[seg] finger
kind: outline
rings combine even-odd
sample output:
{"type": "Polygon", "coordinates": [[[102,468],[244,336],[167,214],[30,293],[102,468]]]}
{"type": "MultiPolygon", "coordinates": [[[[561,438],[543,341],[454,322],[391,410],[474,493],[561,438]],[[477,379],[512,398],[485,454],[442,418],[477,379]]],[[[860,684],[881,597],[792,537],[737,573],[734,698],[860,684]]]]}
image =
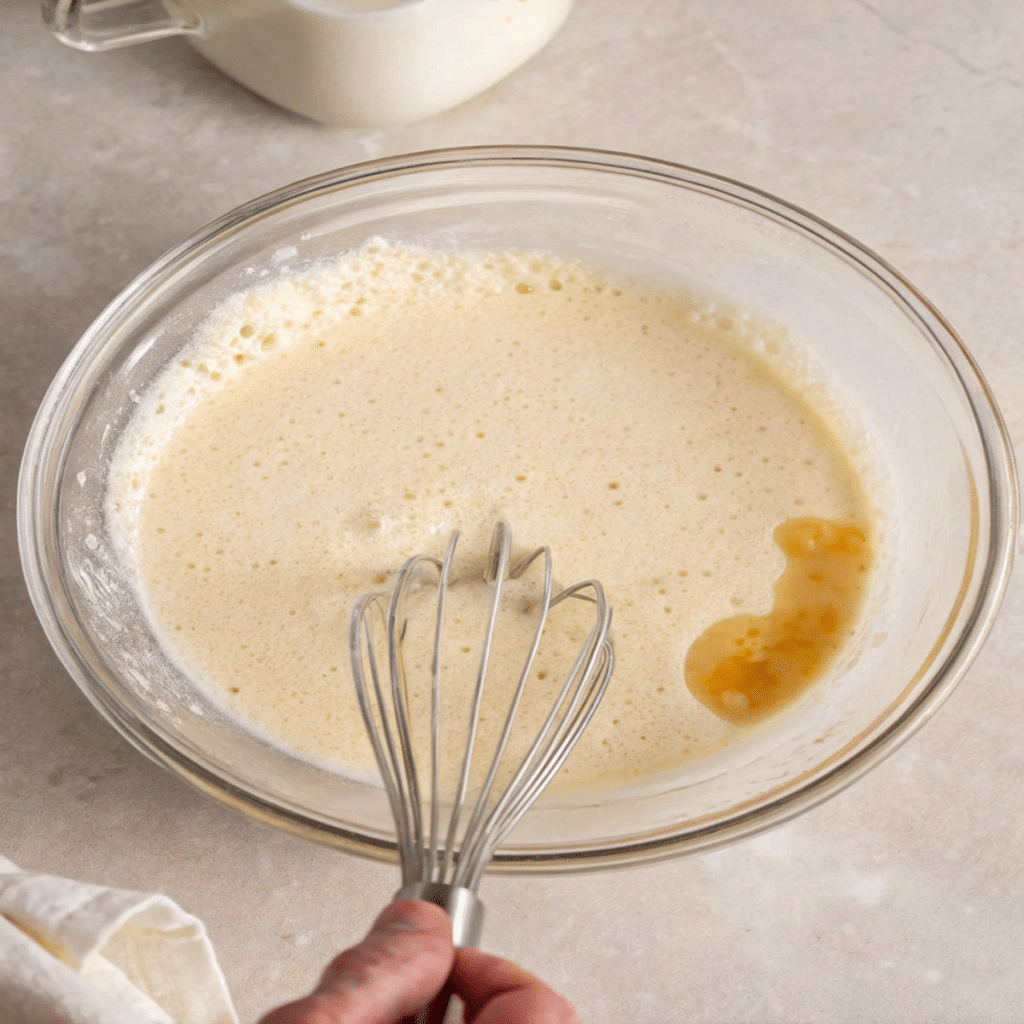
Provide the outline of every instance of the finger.
{"type": "Polygon", "coordinates": [[[456,994],[465,1002],[465,1024],[508,1024],[511,1020],[521,1024],[580,1024],[572,1005],[538,979],[509,961],[469,948],[455,950],[452,978],[456,994]]]}
{"type": "Polygon", "coordinates": [[[261,1024],[391,1024],[402,1017],[413,1013],[432,998],[444,983],[450,971],[453,957],[450,920],[443,910],[425,902],[399,901],[388,906],[380,915],[368,935],[361,943],[342,953],[327,967],[316,989],[309,996],[275,1010],[261,1020],[261,1024]]]}
{"type": "Polygon", "coordinates": [[[445,1024],[448,1014],[449,1005],[454,995],[454,988],[449,978],[438,993],[427,1007],[425,1015],[417,1014],[414,1021],[411,1017],[401,1024],[445,1024]]]}

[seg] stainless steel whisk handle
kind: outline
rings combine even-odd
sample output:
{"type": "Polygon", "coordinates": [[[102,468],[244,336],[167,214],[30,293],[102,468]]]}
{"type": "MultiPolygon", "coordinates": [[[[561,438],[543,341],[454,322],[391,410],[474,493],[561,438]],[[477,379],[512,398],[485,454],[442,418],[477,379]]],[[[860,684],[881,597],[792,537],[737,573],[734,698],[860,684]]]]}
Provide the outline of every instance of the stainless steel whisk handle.
{"type": "MultiPolygon", "coordinates": [[[[453,945],[457,947],[477,947],[481,938],[484,914],[483,903],[473,890],[464,887],[432,882],[421,882],[402,886],[395,895],[395,900],[402,899],[421,900],[435,904],[447,912],[451,920],[453,945]]],[[[461,1024],[462,1016],[449,982],[437,998],[444,1007],[443,1024],[461,1024]]],[[[427,1024],[428,1020],[438,1018],[429,1005],[422,1008],[415,1017],[416,1024],[427,1024]]]]}
{"type": "Polygon", "coordinates": [[[439,883],[422,882],[403,886],[395,895],[395,899],[421,900],[435,904],[446,911],[451,920],[454,947],[478,947],[482,933],[484,914],[484,905],[475,892],[467,888],[439,883]]]}

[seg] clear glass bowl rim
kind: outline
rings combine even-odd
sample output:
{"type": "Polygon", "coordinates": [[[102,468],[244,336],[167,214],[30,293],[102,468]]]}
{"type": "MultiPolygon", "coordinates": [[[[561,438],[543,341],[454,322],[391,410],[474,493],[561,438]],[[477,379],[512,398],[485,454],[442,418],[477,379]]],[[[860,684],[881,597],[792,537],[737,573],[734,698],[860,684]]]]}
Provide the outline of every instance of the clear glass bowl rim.
{"type": "Polygon", "coordinates": [[[110,697],[80,658],[49,577],[55,540],[43,530],[46,483],[56,479],[81,376],[120,322],[141,306],[166,278],[185,268],[200,252],[281,209],[364,182],[433,171],[517,165],[583,170],[651,179],[702,193],[757,212],[804,236],[857,268],[904,307],[948,360],[971,408],[984,454],[989,515],[980,532],[989,539],[976,597],[955,644],[941,665],[931,668],[932,682],[878,737],[810,783],[708,828],[584,852],[528,857],[498,854],[493,869],[553,873],[606,869],[656,861],[714,848],[755,834],[798,815],[842,790],[892,753],[933,715],[968,669],[992,627],[1012,569],[1018,498],[1012,450],[1003,420],[982,373],[961,340],[935,307],[891,265],[852,237],[793,204],[731,178],[671,162],[612,151],[549,146],[489,146],[433,150],[368,161],[298,181],[241,205],[187,237],[132,281],[97,318],[74,347],[46,392],[28,437],[19,478],[17,512],[22,567],[32,602],[49,640],[70,675],[97,710],[139,750],[199,790],[251,816],[310,839],[365,856],[396,859],[395,847],[293,812],[239,789],[192,761],[110,697]]]}

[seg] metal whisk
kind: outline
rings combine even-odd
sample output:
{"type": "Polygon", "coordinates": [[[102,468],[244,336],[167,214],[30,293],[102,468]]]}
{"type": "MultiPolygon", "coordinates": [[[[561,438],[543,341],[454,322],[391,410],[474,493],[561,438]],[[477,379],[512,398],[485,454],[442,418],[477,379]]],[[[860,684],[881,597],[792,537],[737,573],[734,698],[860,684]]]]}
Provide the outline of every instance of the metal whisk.
{"type": "Polygon", "coordinates": [[[410,558],[400,569],[392,592],[366,594],[353,608],[349,638],[352,670],[359,703],[394,816],[403,883],[395,897],[434,901],[450,914],[456,946],[477,946],[482,929],[483,906],[475,890],[495,850],[559,770],[587,726],[607,687],[614,661],[609,631],[612,614],[599,581],[586,580],[553,594],[551,550],[543,546],[511,568],[511,530],[501,521],[494,530],[483,579],[493,587],[472,697],[462,764],[445,827],[441,823],[444,795],[439,791],[442,666],[445,620],[458,533],[453,534],[442,561],[423,555],[410,558]],[[478,793],[466,799],[482,709],[488,706],[487,674],[506,581],[518,579],[536,559],[543,558],[543,586],[533,605],[537,623],[495,747],[478,793]],[[516,716],[533,669],[551,608],[571,598],[590,603],[595,611],[589,632],[525,755],[508,765],[503,764],[516,716]],[[411,590],[421,589],[423,568],[438,570],[430,675],[429,794],[422,783],[414,747],[404,644],[408,628],[407,603],[411,590]],[[378,656],[377,647],[386,645],[386,656],[378,656]]]}

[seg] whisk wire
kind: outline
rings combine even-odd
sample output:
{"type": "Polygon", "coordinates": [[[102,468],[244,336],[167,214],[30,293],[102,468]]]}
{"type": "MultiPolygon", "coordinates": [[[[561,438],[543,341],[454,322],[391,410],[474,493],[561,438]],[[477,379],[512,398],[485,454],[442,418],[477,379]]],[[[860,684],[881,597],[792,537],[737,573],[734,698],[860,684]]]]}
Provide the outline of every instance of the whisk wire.
{"type": "Polygon", "coordinates": [[[456,530],[450,540],[440,570],[431,672],[431,741],[431,834],[429,854],[423,878],[429,881],[445,881],[454,850],[451,840],[446,840],[444,854],[440,866],[437,862],[441,798],[439,781],[440,767],[440,678],[446,602],[452,563],[459,534],[456,530]]]}
{"type": "Polygon", "coordinates": [[[426,854],[426,843],[422,810],[423,806],[415,760],[411,723],[409,718],[407,685],[402,640],[408,625],[407,621],[401,614],[408,588],[420,563],[438,565],[438,560],[424,556],[415,556],[407,561],[400,570],[389,604],[387,620],[387,635],[392,697],[408,796],[407,808],[411,818],[412,846],[421,862],[420,873],[425,869],[422,862],[426,854]]]}
{"type": "MultiPolygon", "coordinates": [[[[613,670],[614,658],[610,645],[605,645],[599,655],[599,667],[586,689],[585,699],[571,719],[567,718],[559,736],[549,744],[544,753],[531,767],[518,788],[510,789],[509,798],[500,818],[489,824],[490,837],[486,846],[493,851],[548,784],[567,758],[596,711],[613,670]]],[[[489,854],[482,859],[485,867],[489,854]]]]}
{"type": "MultiPolygon", "coordinates": [[[[611,618],[601,585],[595,581],[586,581],[565,590],[549,602],[553,605],[581,590],[593,588],[598,611],[594,625],[537,735],[504,792],[481,827],[466,831],[473,836],[464,852],[465,871],[455,882],[471,888],[475,886],[493,851],[543,790],[571,752],[597,707],[611,674],[613,663],[610,644],[607,639],[611,618]]],[[[547,561],[550,570],[550,554],[547,561]]]]}
{"type": "Polygon", "coordinates": [[[382,595],[374,593],[364,596],[355,606],[350,627],[350,648],[353,652],[352,666],[358,702],[382,777],[386,793],[395,819],[400,858],[403,869],[403,881],[407,882],[414,860],[413,831],[408,810],[408,803],[404,780],[400,769],[404,763],[398,756],[381,683],[373,641],[371,616],[375,613],[380,617],[382,630],[386,629],[385,612],[381,605],[382,595]],[[364,670],[364,657],[368,669],[379,716],[379,727],[368,695],[364,670]]]}
{"type": "MultiPolygon", "coordinates": [[[[551,601],[552,579],[552,562],[550,549],[543,547],[538,549],[509,574],[509,578],[515,578],[541,554],[544,558],[544,574],[537,626],[512,698],[502,731],[471,817],[466,827],[466,836],[477,835],[481,821],[487,812],[491,794],[515,721],[543,636],[544,627],[551,601]]],[[[464,869],[462,865],[473,859],[475,844],[471,844],[460,861],[460,867],[455,876],[455,884],[462,884],[457,880],[464,869]]]]}
{"type": "Polygon", "coordinates": [[[465,751],[447,837],[445,859],[445,874],[455,855],[455,845],[459,820],[467,788],[478,727],[487,669],[500,607],[503,588],[507,573],[511,549],[511,534],[506,524],[499,523],[494,532],[489,553],[487,576],[493,576],[494,590],[483,641],[471,706],[469,727],[465,751]]]}

